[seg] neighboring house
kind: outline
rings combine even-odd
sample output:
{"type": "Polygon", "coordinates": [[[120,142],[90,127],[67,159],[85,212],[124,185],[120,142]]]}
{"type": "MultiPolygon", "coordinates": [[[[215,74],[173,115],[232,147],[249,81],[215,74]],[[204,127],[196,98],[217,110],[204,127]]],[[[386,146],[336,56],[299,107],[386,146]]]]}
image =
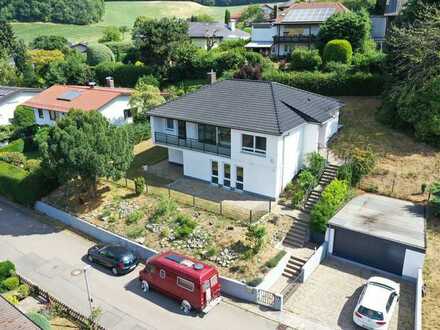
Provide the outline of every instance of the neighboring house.
{"type": "Polygon", "coordinates": [[[270,52],[266,50],[265,53],[269,53],[277,57],[284,57],[289,55],[295,47],[310,47],[315,40],[319,32],[320,25],[333,15],[340,12],[344,12],[349,10],[342,4],[337,2],[323,2],[321,3],[311,2],[292,3],[288,8],[279,11],[275,22],[266,25],[256,24],[252,29],[252,34],[251,43],[245,46],[256,51],[261,51],[262,48],[268,49],[270,43],[270,52]]]}
{"type": "Polygon", "coordinates": [[[86,53],[88,49],[88,45],[87,43],[83,43],[79,42],[81,43],[72,44],[71,43],[70,48],[76,50],[80,53],[86,53]]]}
{"type": "Polygon", "coordinates": [[[217,184],[226,188],[254,193],[276,199],[285,187],[305,164],[307,155],[325,146],[328,140],[338,130],[339,110],[343,105],[338,100],[268,81],[226,80],[217,82],[211,78],[211,84],[191,93],[153,109],[149,113],[154,144],[168,148],[168,161],[182,165],[184,175],[217,184]]]}
{"type": "Polygon", "coordinates": [[[382,0],[383,2],[384,11],[383,15],[375,15],[371,16],[372,26],[372,37],[378,45],[380,49],[382,49],[386,34],[395,18],[399,15],[406,4],[408,0],[382,0]]]}
{"type": "Polygon", "coordinates": [[[250,37],[249,33],[243,31],[235,28],[235,21],[231,20],[229,24],[227,24],[216,22],[212,23],[202,22],[190,22],[189,25],[188,34],[193,43],[194,43],[199,47],[205,49],[209,49],[217,47],[220,43],[226,40],[249,39],[250,37]]]}
{"type": "Polygon", "coordinates": [[[5,330],[40,330],[40,327],[33,323],[29,318],[13,305],[8,302],[5,298],[0,295],[0,329],[5,330]]]}
{"type": "Polygon", "coordinates": [[[387,19],[385,16],[377,15],[372,15],[371,18],[372,26],[371,35],[373,39],[376,43],[381,50],[385,41],[385,39],[387,28],[387,19]]]}
{"type": "Polygon", "coordinates": [[[24,105],[31,107],[34,111],[37,125],[53,125],[57,119],[63,116],[72,109],[80,109],[84,111],[88,111],[97,110],[114,125],[122,125],[133,121],[132,115],[129,103],[130,89],[88,86],[54,85],[43,92],[24,103],[24,105]]]}
{"type": "Polygon", "coordinates": [[[14,87],[0,86],[0,125],[10,125],[10,120],[14,117],[14,113],[17,106],[23,103],[37,95],[43,90],[39,90],[41,89],[28,88],[14,87]]]}

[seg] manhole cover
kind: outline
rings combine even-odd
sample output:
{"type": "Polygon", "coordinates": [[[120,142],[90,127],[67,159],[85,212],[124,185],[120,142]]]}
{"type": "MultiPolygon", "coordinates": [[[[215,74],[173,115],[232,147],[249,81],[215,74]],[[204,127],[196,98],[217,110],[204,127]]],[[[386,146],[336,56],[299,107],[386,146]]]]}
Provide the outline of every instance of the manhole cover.
{"type": "Polygon", "coordinates": [[[75,269],[71,271],[71,275],[73,276],[77,276],[82,275],[80,274],[84,271],[81,269],[75,269]]]}

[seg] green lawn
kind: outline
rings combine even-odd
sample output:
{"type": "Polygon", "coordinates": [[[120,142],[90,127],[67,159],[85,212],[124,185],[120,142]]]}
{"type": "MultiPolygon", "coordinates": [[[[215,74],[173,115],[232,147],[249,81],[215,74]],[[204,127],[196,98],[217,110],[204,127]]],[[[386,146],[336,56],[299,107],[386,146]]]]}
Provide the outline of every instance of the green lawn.
{"type": "Polygon", "coordinates": [[[110,25],[125,26],[131,27],[138,16],[144,16],[152,18],[158,18],[172,16],[185,18],[202,13],[210,15],[219,21],[224,21],[224,9],[229,9],[233,13],[243,10],[247,6],[219,7],[207,7],[194,2],[182,1],[141,1],[137,2],[129,1],[119,1],[115,2],[106,2],[106,12],[102,21],[96,24],[86,26],[46,23],[13,23],[14,30],[18,37],[23,39],[27,42],[40,35],[60,35],[65,37],[70,41],[74,42],[83,41],[95,41],[100,38],[105,27],[110,25]]]}

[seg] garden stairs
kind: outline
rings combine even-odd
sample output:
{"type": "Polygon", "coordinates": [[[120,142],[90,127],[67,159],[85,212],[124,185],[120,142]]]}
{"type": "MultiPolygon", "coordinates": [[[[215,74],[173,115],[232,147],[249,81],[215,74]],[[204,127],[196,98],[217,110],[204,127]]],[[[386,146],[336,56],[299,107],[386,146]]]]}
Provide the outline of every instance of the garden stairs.
{"type": "Polygon", "coordinates": [[[303,266],[307,261],[306,259],[301,258],[294,256],[290,256],[290,258],[282,274],[284,277],[296,279],[300,273],[303,266]]]}

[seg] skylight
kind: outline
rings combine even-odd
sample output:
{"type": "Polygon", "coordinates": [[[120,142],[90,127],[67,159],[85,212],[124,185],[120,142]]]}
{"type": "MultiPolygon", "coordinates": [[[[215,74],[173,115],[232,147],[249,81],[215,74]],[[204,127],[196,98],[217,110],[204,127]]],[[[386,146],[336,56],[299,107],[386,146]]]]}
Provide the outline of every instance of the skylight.
{"type": "Polygon", "coordinates": [[[81,95],[82,94],[78,91],[71,90],[64,93],[60,96],[56,99],[58,100],[67,101],[69,102],[72,101],[81,95]]]}

